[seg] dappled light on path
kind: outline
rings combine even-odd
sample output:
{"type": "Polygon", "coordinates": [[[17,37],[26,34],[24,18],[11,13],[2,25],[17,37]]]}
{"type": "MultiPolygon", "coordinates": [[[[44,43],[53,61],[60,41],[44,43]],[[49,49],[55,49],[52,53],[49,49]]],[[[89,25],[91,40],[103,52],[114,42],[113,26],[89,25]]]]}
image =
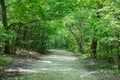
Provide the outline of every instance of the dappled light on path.
{"type": "Polygon", "coordinates": [[[1,79],[4,80],[111,80],[110,78],[108,79],[104,79],[106,78],[99,76],[95,76],[100,73],[97,71],[89,71],[86,69],[85,68],[83,64],[81,64],[78,58],[74,56],[73,55],[72,53],[61,50],[50,50],[50,54],[48,55],[40,56],[40,59],[39,60],[27,59],[28,63],[27,64],[25,60],[22,60],[22,63],[26,63],[27,65],[22,68],[20,67],[18,67],[14,69],[13,68],[11,69],[6,69],[5,72],[10,73],[22,73],[18,76],[8,76],[8,78],[6,79],[1,79]]]}
{"type": "Polygon", "coordinates": [[[49,56],[45,56],[45,58],[49,58],[61,61],[65,61],[63,60],[68,61],[73,61],[79,59],[75,57],[62,56],[56,55],[51,55],[49,56]]]}
{"type": "Polygon", "coordinates": [[[20,73],[25,72],[29,73],[38,72],[33,70],[27,69],[18,68],[16,69],[7,69],[3,71],[11,73],[12,72],[16,72],[20,73]]]}

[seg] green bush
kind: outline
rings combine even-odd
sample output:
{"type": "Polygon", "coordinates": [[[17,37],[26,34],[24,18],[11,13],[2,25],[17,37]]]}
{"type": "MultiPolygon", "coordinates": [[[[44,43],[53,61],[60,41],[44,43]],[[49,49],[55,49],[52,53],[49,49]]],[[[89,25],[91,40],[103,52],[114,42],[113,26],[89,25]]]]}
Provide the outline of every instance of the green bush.
{"type": "Polygon", "coordinates": [[[113,70],[114,75],[115,74],[120,75],[120,70],[113,70]]]}
{"type": "Polygon", "coordinates": [[[107,63],[102,63],[98,65],[97,64],[96,69],[111,69],[111,65],[107,63]]]}
{"type": "Polygon", "coordinates": [[[87,54],[75,53],[75,55],[82,59],[89,59],[91,57],[89,56],[91,55],[87,54]]]}
{"type": "Polygon", "coordinates": [[[0,68],[7,68],[11,66],[12,64],[13,66],[13,63],[6,55],[0,54],[0,68]]]}

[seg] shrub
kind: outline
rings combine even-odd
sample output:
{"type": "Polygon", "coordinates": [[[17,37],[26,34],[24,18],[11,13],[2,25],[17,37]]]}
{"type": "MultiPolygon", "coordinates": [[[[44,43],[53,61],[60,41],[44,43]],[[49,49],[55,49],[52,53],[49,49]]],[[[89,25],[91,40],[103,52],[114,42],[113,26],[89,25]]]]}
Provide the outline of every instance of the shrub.
{"type": "Polygon", "coordinates": [[[13,66],[13,63],[6,55],[0,54],[0,68],[7,68],[11,66],[12,64],[13,66]]]}

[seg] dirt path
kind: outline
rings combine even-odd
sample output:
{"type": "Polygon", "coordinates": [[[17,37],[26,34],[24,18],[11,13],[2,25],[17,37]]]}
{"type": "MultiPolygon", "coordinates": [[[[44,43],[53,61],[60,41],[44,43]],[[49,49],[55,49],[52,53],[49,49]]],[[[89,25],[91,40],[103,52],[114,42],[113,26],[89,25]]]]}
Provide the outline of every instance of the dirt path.
{"type": "MultiPolygon", "coordinates": [[[[107,78],[103,76],[105,75],[99,76],[97,76],[98,72],[96,71],[89,71],[85,68],[83,64],[81,63],[80,62],[78,58],[74,56],[73,55],[72,53],[61,50],[51,50],[50,53],[50,55],[46,55],[41,57],[41,60],[27,60],[31,63],[29,64],[28,65],[21,68],[20,67],[16,69],[13,70],[17,72],[15,73],[18,75],[9,76],[9,77],[7,76],[1,79],[0,80],[118,80],[116,79],[112,79],[112,78],[108,76],[107,78]],[[17,71],[18,69],[21,73],[18,74],[17,71]]],[[[7,71],[11,71],[13,69],[10,69],[7,71]]],[[[24,63],[27,64],[27,63],[28,62],[24,63]]],[[[9,74],[11,74],[10,72],[9,74]]]]}

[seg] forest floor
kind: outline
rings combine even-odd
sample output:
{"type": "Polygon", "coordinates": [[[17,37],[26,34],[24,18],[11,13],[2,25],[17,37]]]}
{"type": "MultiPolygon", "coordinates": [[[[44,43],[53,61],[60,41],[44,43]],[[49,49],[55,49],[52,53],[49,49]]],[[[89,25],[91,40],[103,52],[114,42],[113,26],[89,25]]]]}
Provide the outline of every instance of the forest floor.
{"type": "MultiPolygon", "coordinates": [[[[13,61],[17,62],[16,66],[9,69],[6,69],[5,72],[1,73],[0,76],[0,80],[120,80],[120,78],[112,74],[107,72],[103,72],[95,69],[93,69],[95,62],[91,60],[77,58],[77,57],[73,55],[73,53],[62,50],[50,50],[48,55],[41,55],[37,53],[33,52],[27,52],[31,55],[33,55],[31,59],[30,55],[29,58],[28,55],[25,55],[26,51],[25,53],[23,52],[26,57],[13,57],[13,61]],[[28,58],[26,58],[27,56],[28,58]]],[[[20,53],[22,52],[18,52],[18,54],[20,53]]]]}

